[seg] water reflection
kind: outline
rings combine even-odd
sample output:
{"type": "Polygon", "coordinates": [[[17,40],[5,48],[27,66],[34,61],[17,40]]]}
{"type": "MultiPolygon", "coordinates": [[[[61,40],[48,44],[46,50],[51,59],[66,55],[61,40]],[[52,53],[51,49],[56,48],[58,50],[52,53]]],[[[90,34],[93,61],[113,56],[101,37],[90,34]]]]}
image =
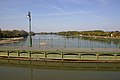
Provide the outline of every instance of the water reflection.
{"type": "Polygon", "coordinates": [[[4,59],[0,60],[0,79],[3,80],[107,80],[120,80],[120,75],[119,77],[120,71],[120,63],[70,63],[54,62],[48,62],[32,61],[27,61],[11,60],[2,60],[4,59]]]}
{"type": "Polygon", "coordinates": [[[113,39],[115,38],[111,39],[113,38],[108,38],[104,39],[106,38],[101,38],[89,37],[81,37],[81,39],[86,40],[94,41],[98,42],[102,42],[107,43],[113,45],[111,44],[119,45],[120,43],[120,39],[119,38],[113,39]]]}
{"type": "Polygon", "coordinates": [[[19,67],[28,68],[44,69],[48,69],[61,70],[69,70],[84,71],[120,71],[120,63],[97,63],[93,62],[95,63],[91,62],[93,63],[81,62],[82,63],[74,62],[53,62],[39,61],[24,61],[20,60],[22,61],[18,60],[6,60],[2,59],[1,61],[0,59],[0,65],[3,66],[19,67]]]}

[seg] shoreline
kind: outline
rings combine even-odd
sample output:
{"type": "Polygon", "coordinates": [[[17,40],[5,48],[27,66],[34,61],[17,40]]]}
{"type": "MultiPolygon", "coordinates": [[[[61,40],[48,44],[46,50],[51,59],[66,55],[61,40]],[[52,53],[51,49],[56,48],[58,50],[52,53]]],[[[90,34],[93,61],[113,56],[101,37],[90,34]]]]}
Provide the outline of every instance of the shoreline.
{"type": "Polygon", "coordinates": [[[25,39],[22,37],[18,37],[14,38],[4,38],[0,40],[0,44],[6,44],[10,43],[19,42],[19,41],[25,39]]]}
{"type": "Polygon", "coordinates": [[[109,39],[120,39],[120,37],[114,37],[102,36],[88,36],[82,35],[79,37],[85,37],[92,38],[96,38],[109,39]]]}

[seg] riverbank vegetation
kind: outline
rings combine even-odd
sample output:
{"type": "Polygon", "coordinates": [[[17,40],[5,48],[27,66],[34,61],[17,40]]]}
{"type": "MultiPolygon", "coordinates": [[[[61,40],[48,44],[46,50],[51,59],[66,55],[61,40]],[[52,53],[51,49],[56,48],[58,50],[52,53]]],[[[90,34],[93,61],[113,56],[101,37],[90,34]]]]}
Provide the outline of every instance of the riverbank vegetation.
{"type": "MultiPolygon", "coordinates": [[[[25,31],[23,30],[1,30],[0,28],[0,44],[3,44],[15,42],[19,42],[19,41],[24,39],[28,37],[27,36],[29,35],[29,33],[25,31]]],[[[30,33],[33,37],[35,34],[34,32],[33,32],[30,33]]]]}
{"type": "Polygon", "coordinates": [[[69,31],[55,32],[48,32],[50,33],[46,32],[36,33],[38,35],[43,35],[41,34],[46,35],[51,34],[55,35],[68,36],[75,36],[73,37],[77,36],[81,36],[94,37],[111,37],[112,39],[112,37],[116,38],[120,38],[120,31],[106,31],[98,30],[94,30],[92,31],[69,31]]]}
{"type": "Polygon", "coordinates": [[[21,37],[25,38],[29,35],[28,34],[26,31],[22,30],[0,30],[0,39],[5,38],[12,38],[21,37]]]}
{"type": "Polygon", "coordinates": [[[28,34],[26,31],[22,30],[1,30],[0,28],[0,44],[12,43],[13,42],[18,42],[24,39],[25,38],[27,38],[28,34]]]}
{"type": "Polygon", "coordinates": [[[80,38],[84,40],[98,41],[102,42],[106,42],[111,44],[112,41],[113,44],[120,45],[120,31],[106,31],[98,30],[94,30],[92,31],[65,31],[53,33],[52,32],[48,33],[47,32],[37,33],[41,35],[41,34],[46,35],[50,34],[50,35],[54,34],[52,35],[57,35],[64,36],[70,38],[70,37],[73,38],[80,38]]]}
{"type": "MultiPolygon", "coordinates": [[[[27,38],[27,37],[29,34],[29,33],[23,30],[1,30],[0,28],[0,39],[7,38],[16,38],[20,37],[27,38]]],[[[33,32],[31,32],[31,35],[34,36],[36,34],[33,32]]]]}
{"type": "Polygon", "coordinates": [[[96,36],[107,37],[119,37],[120,39],[120,32],[118,31],[105,31],[107,32],[100,30],[95,30],[93,31],[68,31],[64,32],[66,31],[60,32],[58,32],[58,35],[67,36],[95,36],[98,37],[96,36]]]}
{"type": "Polygon", "coordinates": [[[84,31],[78,32],[80,31],[74,31],[60,32],[57,34],[60,35],[70,37],[74,37],[72,38],[76,37],[80,37],[85,40],[97,41],[111,43],[112,42],[114,44],[119,45],[120,43],[120,32],[118,31],[105,31],[107,32],[100,30],[95,30],[93,31],[84,31]]]}

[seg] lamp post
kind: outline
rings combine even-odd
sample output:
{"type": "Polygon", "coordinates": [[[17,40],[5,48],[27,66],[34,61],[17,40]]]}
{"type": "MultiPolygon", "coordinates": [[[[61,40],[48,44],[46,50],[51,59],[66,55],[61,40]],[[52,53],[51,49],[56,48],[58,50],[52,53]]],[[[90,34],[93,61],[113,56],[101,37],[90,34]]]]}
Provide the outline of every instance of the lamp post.
{"type": "Polygon", "coordinates": [[[30,42],[29,46],[32,47],[32,42],[31,29],[31,15],[30,11],[29,11],[27,16],[29,20],[29,38],[30,42]]]}

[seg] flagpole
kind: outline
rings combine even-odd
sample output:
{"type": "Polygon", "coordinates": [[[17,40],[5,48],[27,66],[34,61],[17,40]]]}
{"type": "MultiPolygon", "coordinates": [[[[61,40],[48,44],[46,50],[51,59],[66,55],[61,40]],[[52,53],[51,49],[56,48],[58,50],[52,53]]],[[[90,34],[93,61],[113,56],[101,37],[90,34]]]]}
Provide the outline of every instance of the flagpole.
{"type": "Polygon", "coordinates": [[[30,41],[29,46],[32,47],[32,42],[31,29],[31,15],[30,11],[29,11],[27,16],[29,20],[29,39],[30,41]]]}

